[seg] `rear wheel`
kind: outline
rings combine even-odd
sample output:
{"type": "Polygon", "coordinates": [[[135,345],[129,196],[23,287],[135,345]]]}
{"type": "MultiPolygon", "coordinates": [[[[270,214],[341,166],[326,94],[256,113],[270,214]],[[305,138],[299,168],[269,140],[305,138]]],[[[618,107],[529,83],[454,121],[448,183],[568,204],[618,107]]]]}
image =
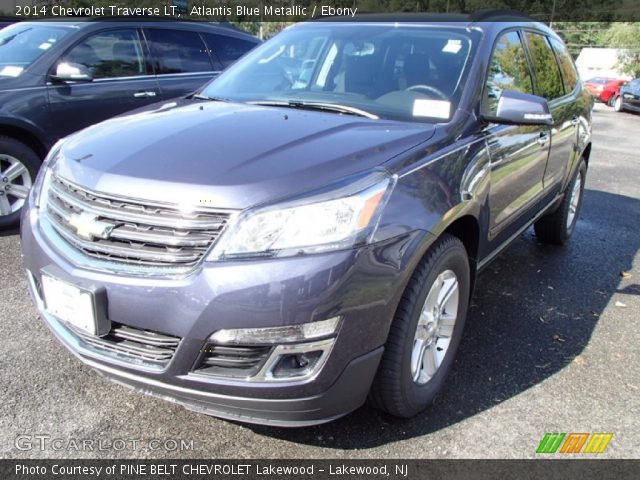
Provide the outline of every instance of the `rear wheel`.
{"type": "Polygon", "coordinates": [[[615,95],[611,95],[609,98],[608,103],[607,101],[608,106],[613,107],[614,107],[615,102],[616,98],[615,95]]]}
{"type": "Polygon", "coordinates": [[[466,250],[458,238],[445,234],[430,250],[417,268],[405,290],[391,327],[382,360],[371,391],[370,400],[373,405],[394,415],[402,417],[411,417],[426,408],[443,386],[445,379],[453,364],[455,354],[461,338],[469,302],[470,286],[470,271],[466,250]]]}
{"type": "Polygon", "coordinates": [[[536,235],[541,242],[562,245],[566,243],[574,232],[581,206],[586,176],[586,165],[583,158],[572,181],[569,185],[559,208],[551,214],[543,217],[536,222],[534,226],[536,235]]]}
{"type": "Polygon", "coordinates": [[[623,99],[621,95],[619,95],[615,97],[615,98],[613,106],[615,111],[618,112],[622,112],[624,109],[624,103],[623,99]]]}
{"type": "Polygon", "coordinates": [[[16,225],[19,221],[21,210],[25,202],[40,165],[40,160],[37,154],[26,145],[10,137],[0,136],[0,229],[16,225]]]}

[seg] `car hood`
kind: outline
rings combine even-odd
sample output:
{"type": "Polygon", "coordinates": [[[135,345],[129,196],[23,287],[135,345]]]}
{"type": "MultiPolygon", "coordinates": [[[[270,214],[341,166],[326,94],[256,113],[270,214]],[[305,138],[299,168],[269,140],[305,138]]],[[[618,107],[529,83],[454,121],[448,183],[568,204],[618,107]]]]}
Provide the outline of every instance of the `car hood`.
{"type": "Polygon", "coordinates": [[[403,152],[429,139],[436,129],[432,125],[366,119],[359,117],[322,112],[221,102],[181,100],[100,123],[68,138],[62,149],[63,158],[56,166],[59,175],[92,190],[118,195],[164,202],[170,201],[187,205],[204,204],[221,208],[244,208],[320,187],[340,178],[376,167],[403,152]]]}

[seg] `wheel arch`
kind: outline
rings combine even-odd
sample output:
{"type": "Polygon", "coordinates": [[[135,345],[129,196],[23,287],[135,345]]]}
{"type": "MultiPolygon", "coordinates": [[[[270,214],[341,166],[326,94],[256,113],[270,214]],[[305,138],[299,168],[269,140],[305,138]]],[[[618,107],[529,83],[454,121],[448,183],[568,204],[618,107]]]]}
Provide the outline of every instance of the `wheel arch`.
{"type": "Polygon", "coordinates": [[[42,161],[48,152],[48,145],[44,138],[27,125],[7,119],[0,119],[0,136],[4,136],[12,138],[26,145],[35,151],[42,161]]]}

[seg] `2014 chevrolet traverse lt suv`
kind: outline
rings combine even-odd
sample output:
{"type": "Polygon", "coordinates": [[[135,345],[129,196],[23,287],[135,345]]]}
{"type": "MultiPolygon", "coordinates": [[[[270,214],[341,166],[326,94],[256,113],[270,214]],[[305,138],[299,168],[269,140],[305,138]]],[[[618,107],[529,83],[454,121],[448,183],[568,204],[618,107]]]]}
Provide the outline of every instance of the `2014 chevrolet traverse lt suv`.
{"type": "Polygon", "coordinates": [[[25,22],[12,25],[0,31],[0,228],[16,224],[29,189],[47,152],[57,140],[85,127],[119,114],[162,100],[193,93],[231,63],[259,43],[257,38],[231,27],[190,22],[132,20],[106,21],[25,22]]]}
{"type": "Polygon", "coordinates": [[[247,55],[193,97],[162,104],[93,126],[58,143],[48,156],[22,217],[22,245],[31,293],[42,317],[58,339],[85,363],[118,382],[215,416],[276,425],[306,425],[332,420],[361,406],[366,400],[394,415],[409,417],[425,408],[443,385],[459,344],[477,272],[532,223],[540,241],[563,245],[575,230],[591,147],[591,96],[584,90],[564,44],[550,29],[538,23],[430,22],[410,21],[313,22],[294,25],[247,55]]]}

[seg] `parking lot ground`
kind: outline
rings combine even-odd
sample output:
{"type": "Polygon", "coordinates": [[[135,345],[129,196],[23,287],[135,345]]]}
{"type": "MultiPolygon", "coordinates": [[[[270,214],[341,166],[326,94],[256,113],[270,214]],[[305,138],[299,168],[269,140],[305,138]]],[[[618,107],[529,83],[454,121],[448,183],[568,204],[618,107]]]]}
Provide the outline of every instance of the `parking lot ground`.
{"type": "Polygon", "coordinates": [[[4,331],[0,353],[0,457],[201,458],[449,458],[472,457],[517,458],[535,457],[536,449],[545,432],[612,432],[614,436],[602,457],[638,458],[640,450],[640,126],[640,115],[614,113],[611,109],[598,104],[593,127],[593,147],[582,213],[571,243],[563,248],[539,245],[530,229],[481,274],[454,370],[444,390],[431,408],[412,420],[398,420],[366,407],[333,423],[306,429],[284,429],[243,425],[193,413],[171,403],[149,398],[107,381],[71,356],[41,323],[28,297],[16,231],[0,236],[0,320],[4,331]],[[95,440],[95,451],[75,451],[63,442],[60,449],[16,448],[16,436],[40,434],[60,439],[95,440]],[[174,450],[171,442],[156,451],[149,448],[149,439],[184,441],[193,448],[174,450]],[[110,447],[117,438],[128,443],[124,449],[110,447]],[[132,449],[130,439],[141,441],[132,449]]]}

